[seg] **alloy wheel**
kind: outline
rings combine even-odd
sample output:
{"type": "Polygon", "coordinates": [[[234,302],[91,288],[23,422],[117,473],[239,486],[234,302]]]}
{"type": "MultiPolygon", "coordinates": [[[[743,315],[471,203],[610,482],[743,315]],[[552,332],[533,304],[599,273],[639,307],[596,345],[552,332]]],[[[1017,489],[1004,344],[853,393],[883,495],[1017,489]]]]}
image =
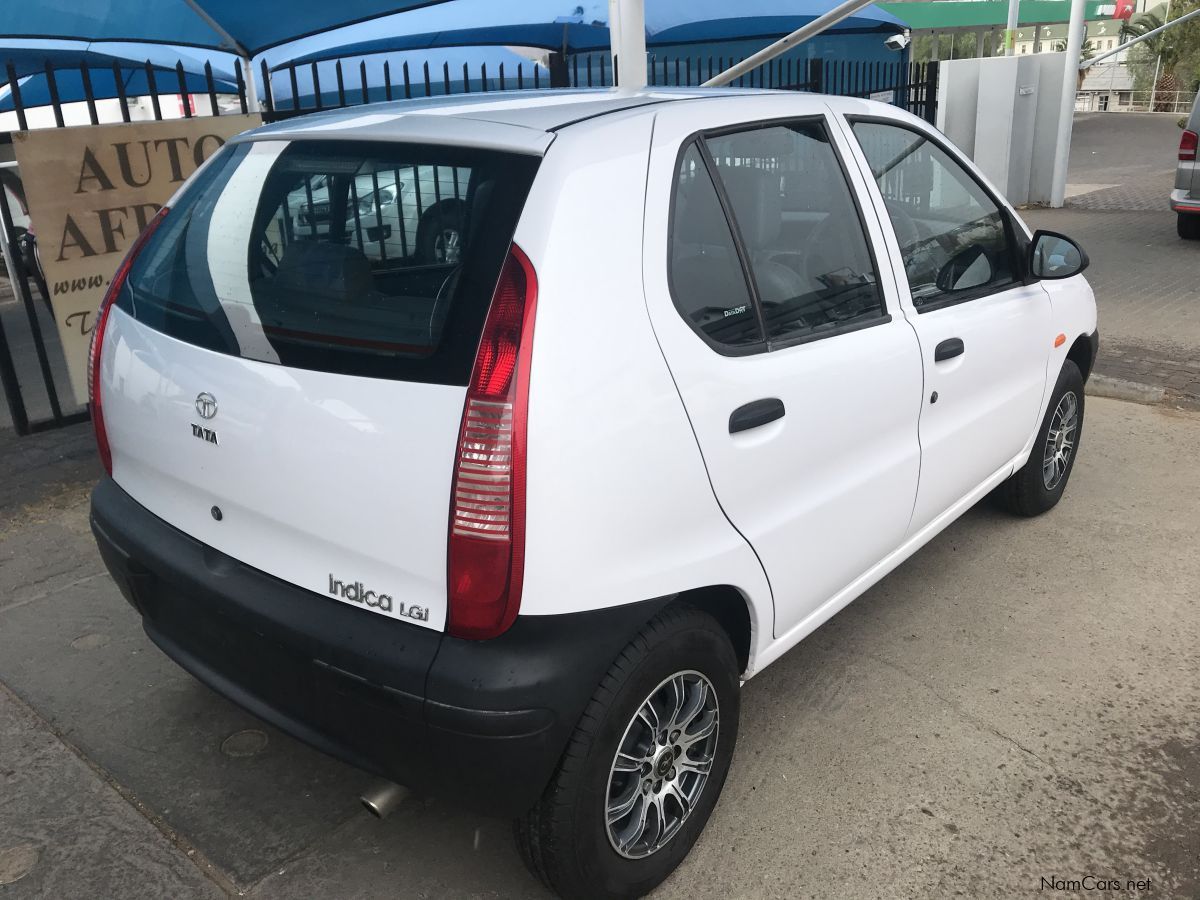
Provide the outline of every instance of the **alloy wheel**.
{"type": "Polygon", "coordinates": [[[1043,480],[1046,490],[1055,490],[1064,477],[1075,446],[1079,417],[1079,402],[1074,392],[1066,392],[1059,401],[1051,421],[1046,441],[1043,459],[1043,480]]]}
{"type": "Polygon", "coordinates": [[[605,811],[607,836],[614,850],[628,859],[646,858],[666,845],[677,833],[698,802],[708,780],[716,753],[719,725],[719,701],[710,680],[701,673],[691,670],[676,673],[663,681],[645,699],[629,723],[616,752],[609,775],[605,811]]]}

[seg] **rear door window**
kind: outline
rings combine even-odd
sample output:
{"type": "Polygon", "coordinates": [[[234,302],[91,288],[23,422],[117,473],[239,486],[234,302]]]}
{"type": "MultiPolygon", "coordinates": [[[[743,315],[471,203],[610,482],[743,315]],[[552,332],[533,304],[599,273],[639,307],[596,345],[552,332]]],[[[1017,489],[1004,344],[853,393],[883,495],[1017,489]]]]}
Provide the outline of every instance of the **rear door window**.
{"type": "Polygon", "coordinates": [[[467,383],[487,307],[536,168],[536,157],[463,148],[339,141],[279,142],[240,143],[226,148],[203,170],[170,211],[135,264],[117,305],[146,325],[190,344],[244,358],[336,373],[450,384],[467,383]]]}
{"type": "Polygon", "coordinates": [[[673,298],[683,317],[719,351],[742,353],[773,349],[888,321],[876,265],[853,191],[822,121],[813,119],[757,124],[697,136],[685,145],[678,162],[673,200],[669,270],[673,298]]]}

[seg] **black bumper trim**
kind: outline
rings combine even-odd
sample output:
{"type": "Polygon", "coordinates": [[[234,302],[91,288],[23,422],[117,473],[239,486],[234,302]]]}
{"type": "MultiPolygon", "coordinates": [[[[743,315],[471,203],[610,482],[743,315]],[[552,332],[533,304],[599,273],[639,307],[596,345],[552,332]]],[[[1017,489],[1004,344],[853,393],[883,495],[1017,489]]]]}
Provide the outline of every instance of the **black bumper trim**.
{"type": "Polygon", "coordinates": [[[251,568],[191,538],[142,507],[109,478],[92,492],[92,526],[102,557],[124,595],[143,617],[144,630],[153,642],[200,681],[271,724],[330,755],[421,792],[445,796],[485,813],[517,814],[534,805],[552,775],[577,719],[616,655],[669,598],[588,612],[554,616],[520,616],[507,633],[491,641],[471,642],[343,604],[251,568]]]}

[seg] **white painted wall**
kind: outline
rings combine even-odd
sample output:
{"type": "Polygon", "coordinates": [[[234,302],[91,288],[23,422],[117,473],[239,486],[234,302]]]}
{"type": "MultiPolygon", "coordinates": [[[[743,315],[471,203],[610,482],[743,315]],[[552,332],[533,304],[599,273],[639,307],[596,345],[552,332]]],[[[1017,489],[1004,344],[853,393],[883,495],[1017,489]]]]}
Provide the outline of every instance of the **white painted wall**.
{"type": "Polygon", "coordinates": [[[968,154],[1013,205],[1050,204],[1053,191],[1053,168],[1065,53],[1044,53],[1033,55],[956,60],[941,63],[937,127],[968,154]]]}

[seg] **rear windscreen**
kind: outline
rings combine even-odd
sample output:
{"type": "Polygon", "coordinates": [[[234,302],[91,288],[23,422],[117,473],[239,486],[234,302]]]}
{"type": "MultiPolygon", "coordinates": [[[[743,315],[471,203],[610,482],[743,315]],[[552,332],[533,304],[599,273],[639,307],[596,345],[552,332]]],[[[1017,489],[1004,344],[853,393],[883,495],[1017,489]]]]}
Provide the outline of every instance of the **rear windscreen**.
{"type": "Polygon", "coordinates": [[[138,257],[116,304],[143,324],[193,345],[243,358],[329,372],[447,384],[467,384],[486,311],[538,161],[529,156],[465,148],[335,141],[271,141],[230,145],[215,156],[177,200],[138,257]]]}

